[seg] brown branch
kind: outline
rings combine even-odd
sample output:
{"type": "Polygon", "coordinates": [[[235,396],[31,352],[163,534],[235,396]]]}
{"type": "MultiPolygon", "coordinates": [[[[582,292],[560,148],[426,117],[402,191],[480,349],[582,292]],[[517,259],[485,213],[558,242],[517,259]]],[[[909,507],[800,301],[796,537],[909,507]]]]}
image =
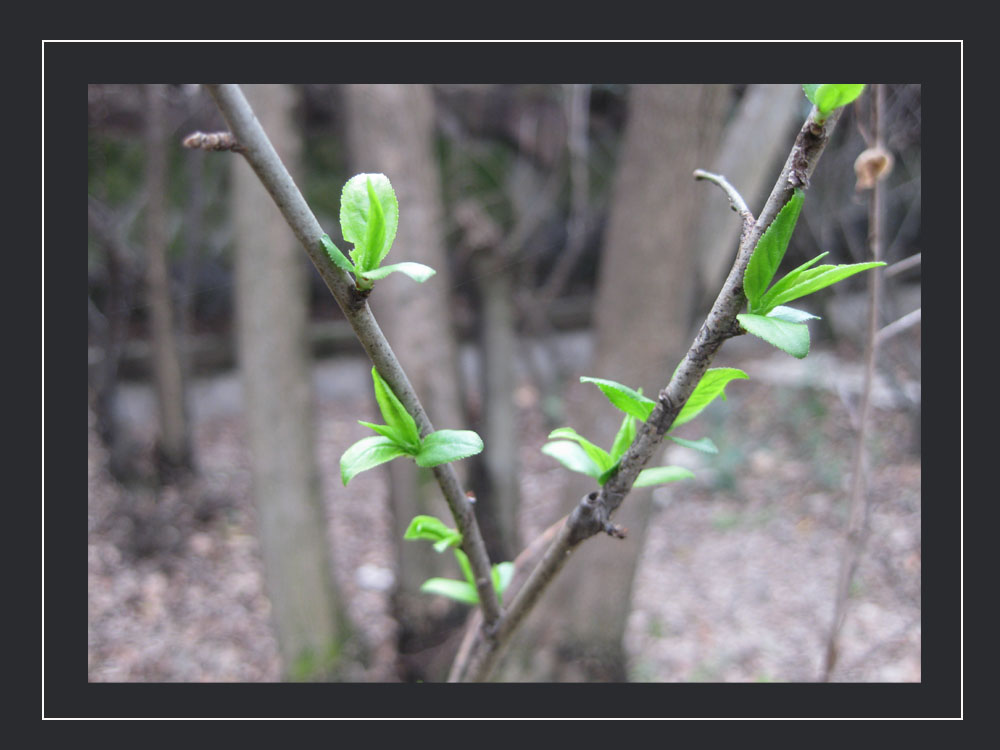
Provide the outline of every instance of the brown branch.
{"type": "MultiPolygon", "coordinates": [[[[239,151],[245,158],[271,196],[337,302],[372,362],[415,421],[422,438],[435,430],[419,399],[367,304],[367,295],[359,292],[349,276],[333,264],[321,246],[320,237],[324,232],[260,125],[237,84],[205,84],[226,120],[240,147],[239,151]]],[[[468,556],[485,616],[486,631],[491,631],[500,617],[499,603],[492,585],[491,565],[472,507],[450,463],[432,468],[463,539],[462,548],[468,556]]]]}
{"type": "Polygon", "coordinates": [[[452,671],[466,681],[487,680],[516,628],[561,569],[574,549],[583,541],[601,532],[614,536],[621,530],[611,524],[610,518],[630,491],[639,473],[652,456],[723,343],[740,331],[736,317],[746,302],[743,290],[743,277],[751,255],[760,237],[797,188],[805,189],[841,113],[839,108],[819,123],[815,107],[799,133],[780,175],[759,217],[744,231],[734,264],[711,310],[689,350],[666,387],[659,394],[658,401],[647,421],[641,425],[617,472],[600,490],[582,499],[501,620],[493,639],[479,638],[466,652],[469,664],[452,671]]]}
{"type": "MultiPolygon", "coordinates": [[[[871,406],[871,393],[875,375],[875,360],[879,341],[878,322],[881,275],[877,268],[869,277],[868,333],[864,358],[865,372],[854,454],[848,525],[843,556],[836,585],[833,620],[828,636],[821,680],[828,683],[839,659],[838,646],[839,636],[846,618],[851,585],[863,552],[869,529],[870,504],[867,491],[866,472],[866,442],[871,406]]],[[[877,176],[867,187],[872,190],[869,208],[869,242],[872,261],[879,261],[882,254],[882,241],[883,192],[881,179],[877,176]]],[[[868,151],[881,150],[881,128],[880,117],[883,107],[884,89],[882,85],[874,84],[871,113],[874,147],[868,151]]]]}

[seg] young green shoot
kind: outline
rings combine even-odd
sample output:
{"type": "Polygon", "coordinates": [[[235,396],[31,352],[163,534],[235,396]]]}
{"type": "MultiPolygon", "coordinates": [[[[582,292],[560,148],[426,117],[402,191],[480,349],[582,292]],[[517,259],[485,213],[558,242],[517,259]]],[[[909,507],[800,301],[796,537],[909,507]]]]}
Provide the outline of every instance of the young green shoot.
{"type": "Polygon", "coordinates": [[[416,262],[405,262],[384,266],[380,265],[391,248],[397,232],[399,213],[397,198],[388,178],[382,174],[360,174],[351,178],[344,186],[341,199],[340,222],[344,239],[354,245],[349,260],[325,233],[320,238],[321,245],[335,264],[343,270],[354,275],[357,288],[362,291],[370,291],[376,281],[396,272],[400,272],[419,282],[424,282],[436,273],[432,268],[416,262]]]}

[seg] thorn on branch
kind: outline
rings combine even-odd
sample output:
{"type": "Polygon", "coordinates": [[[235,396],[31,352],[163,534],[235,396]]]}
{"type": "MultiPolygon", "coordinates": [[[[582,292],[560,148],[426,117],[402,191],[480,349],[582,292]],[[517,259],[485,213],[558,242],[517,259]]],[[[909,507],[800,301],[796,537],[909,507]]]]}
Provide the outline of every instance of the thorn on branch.
{"type": "Polygon", "coordinates": [[[232,133],[226,132],[205,133],[197,130],[183,139],[182,144],[185,148],[209,151],[231,151],[242,154],[245,150],[232,133]]]}

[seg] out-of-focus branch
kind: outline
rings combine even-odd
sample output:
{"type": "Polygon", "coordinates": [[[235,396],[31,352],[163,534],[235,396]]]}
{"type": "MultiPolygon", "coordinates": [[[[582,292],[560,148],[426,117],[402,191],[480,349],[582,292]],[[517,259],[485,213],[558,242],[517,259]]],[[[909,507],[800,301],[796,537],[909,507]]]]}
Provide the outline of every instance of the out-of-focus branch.
{"type": "MultiPolygon", "coordinates": [[[[260,125],[237,84],[205,84],[229,125],[238,148],[234,149],[245,158],[271,196],[337,302],[372,362],[415,421],[422,437],[435,431],[419,399],[367,304],[367,295],[358,291],[348,275],[334,265],[321,246],[320,237],[324,232],[260,125]]],[[[432,469],[463,538],[462,547],[469,559],[484,612],[487,631],[491,631],[500,616],[499,604],[492,583],[491,566],[473,510],[451,464],[442,464],[432,469]]]]}
{"type": "Polygon", "coordinates": [[[911,327],[920,323],[921,319],[921,309],[918,308],[880,329],[877,334],[876,341],[879,346],[892,337],[911,327]]]}
{"type": "MultiPolygon", "coordinates": [[[[874,269],[869,278],[869,307],[868,330],[864,359],[865,370],[853,463],[849,516],[845,547],[839,571],[835,596],[833,621],[828,636],[821,680],[825,682],[830,680],[838,659],[838,639],[845,620],[851,585],[868,535],[868,519],[870,511],[866,482],[866,440],[870,414],[872,388],[875,375],[875,364],[878,341],[878,317],[881,277],[880,269],[874,269]]],[[[869,248],[872,261],[880,261],[882,253],[883,183],[877,176],[868,186],[872,190],[869,207],[869,248]]],[[[884,85],[873,84],[871,120],[873,142],[869,151],[882,149],[880,116],[884,103],[884,85]]]]}

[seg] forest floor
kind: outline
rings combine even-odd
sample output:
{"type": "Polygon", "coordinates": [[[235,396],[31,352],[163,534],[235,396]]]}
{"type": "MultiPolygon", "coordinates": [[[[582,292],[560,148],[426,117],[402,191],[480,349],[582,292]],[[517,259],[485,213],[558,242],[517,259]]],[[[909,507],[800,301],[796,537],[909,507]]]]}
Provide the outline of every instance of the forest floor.
{"type": "MultiPolygon", "coordinates": [[[[798,682],[818,680],[833,610],[835,584],[844,546],[859,369],[821,350],[801,362],[754,348],[720,365],[741,366],[753,379],[730,384],[728,402],[715,402],[696,423],[720,448],[719,456],[705,456],[678,446],[670,447],[666,462],[691,467],[697,478],[654,490],[654,507],[635,583],[626,643],[633,681],[798,682]]],[[[277,681],[281,671],[263,586],[250,489],[250,460],[239,408],[239,381],[229,374],[199,382],[194,399],[194,440],[199,472],[197,479],[161,491],[141,486],[124,487],[107,476],[104,451],[91,425],[88,452],[88,679],[94,682],[277,681]]],[[[918,682],[921,678],[921,515],[918,381],[915,399],[891,377],[879,385],[869,443],[870,533],[852,588],[835,681],[918,682]]],[[[377,470],[358,476],[345,494],[338,475],[340,453],[366,432],[357,424],[359,403],[371,410],[367,367],[360,359],[317,364],[318,455],[337,580],[355,627],[364,636],[367,662],[350,665],[348,681],[398,681],[396,630],[387,595],[394,581],[385,477],[377,470]]],[[[533,387],[524,384],[516,398],[522,435],[521,470],[526,540],[566,511],[546,507],[560,487],[566,471],[538,450],[547,438],[533,387]]],[[[139,455],[150,453],[149,392],[129,385],[121,395],[139,455]]]]}

